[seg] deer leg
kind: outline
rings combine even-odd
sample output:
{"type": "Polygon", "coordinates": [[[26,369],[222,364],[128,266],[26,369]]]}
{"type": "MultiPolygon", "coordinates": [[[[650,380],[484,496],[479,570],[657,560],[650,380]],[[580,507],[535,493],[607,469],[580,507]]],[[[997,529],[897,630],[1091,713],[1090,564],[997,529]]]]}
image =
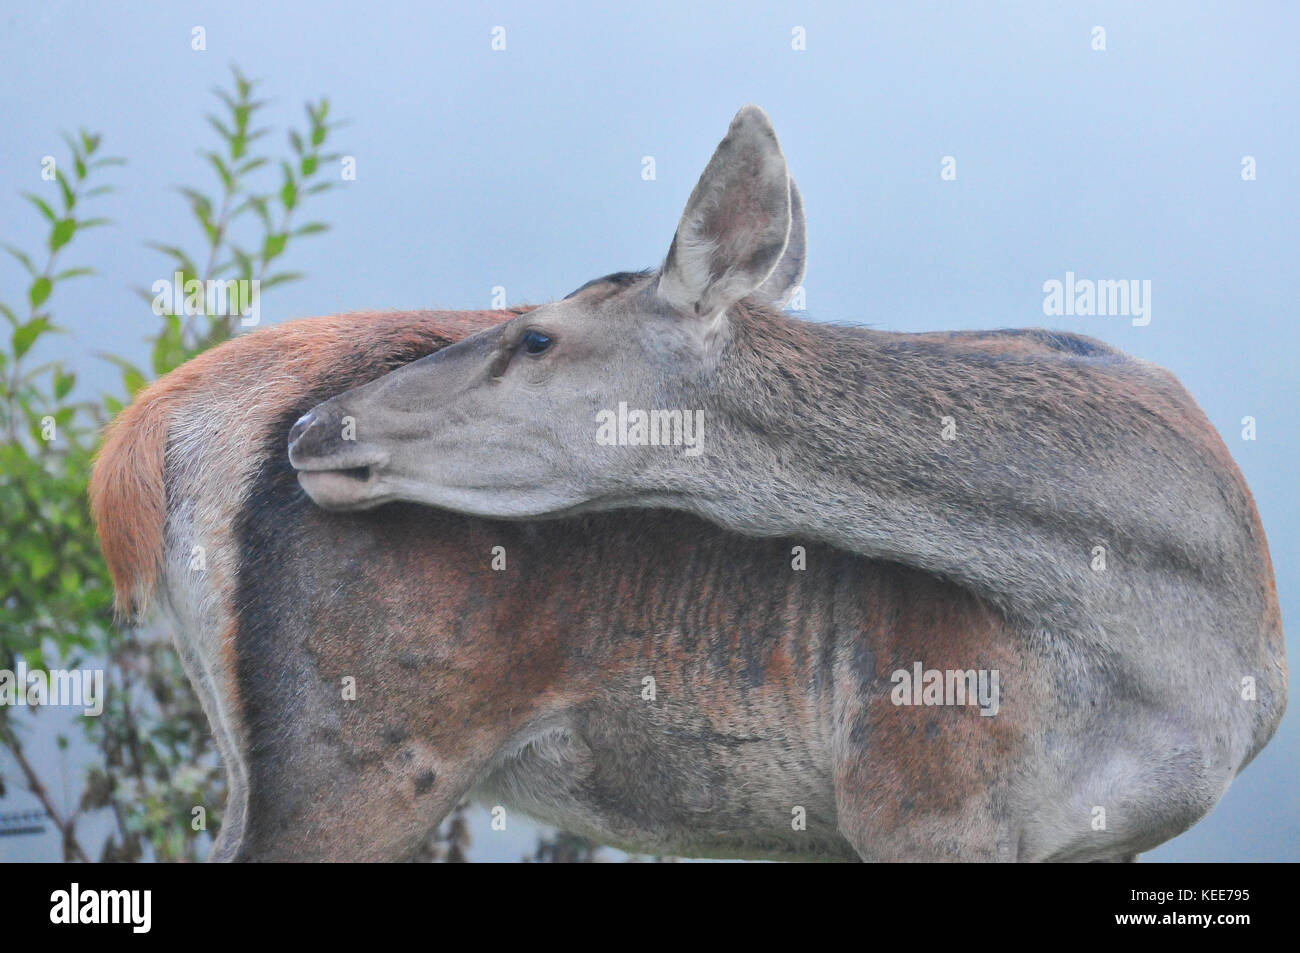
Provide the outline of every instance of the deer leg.
{"type": "Polygon", "coordinates": [[[248,810],[236,850],[226,849],[218,859],[241,861],[394,861],[411,855],[470,791],[481,764],[438,759],[420,745],[403,746],[388,754],[376,757],[339,750],[339,755],[330,755],[328,743],[303,752],[306,757],[254,759],[248,810]]]}
{"type": "Polygon", "coordinates": [[[1020,857],[1019,813],[1027,792],[1026,766],[1034,761],[1049,699],[1041,660],[1024,638],[980,603],[933,580],[910,576],[901,580],[897,594],[876,598],[875,611],[861,631],[855,627],[836,640],[831,748],[839,828],[865,860],[1015,861],[1020,857]]]}
{"type": "Polygon", "coordinates": [[[863,860],[880,862],[923,861],[1001,862],[1018,860],[1017,830],[1008,810],[1010,785],[989,774],[994,765],[992,743],[979,735],[982,727],[965,724],[965,712],[927,713],[932,719],[908,719],[909,724],[893,725],[866,709],[846,724],[836,745],[835,786],[839,829],[863,860]]]}
{"type": "Polygon", "coordinates": [[[376,643],[394,644],[400,633],[382,629],[371,639],[357,639],[346,626],[344,635],[295,645],[287,636],[264,666],[243,668],[243,701],[247,731],[248,802],[237,860],[393,861],[410,855],[472,788],[511,730],[504,721],[476,727],[455,714],[451,699],[472,706],[476,697],[468,690],[438,689],[440,674],[427,672],[414,662],[404,665],[401,650],[376,650],[376,643]]]}

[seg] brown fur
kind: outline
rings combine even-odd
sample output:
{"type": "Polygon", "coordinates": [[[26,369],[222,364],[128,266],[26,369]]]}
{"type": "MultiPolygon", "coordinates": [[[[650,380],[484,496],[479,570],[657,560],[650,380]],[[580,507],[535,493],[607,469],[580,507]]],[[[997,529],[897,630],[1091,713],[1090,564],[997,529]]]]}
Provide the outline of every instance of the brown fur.
{"type": "Polygon", "coordinates": [[[161,566],[166,509],[165,458],[170,421],[200,389],[252,379],[258,371],[283,378],[283,397],[259,410],[269,420],[293,393],[300,379],[318,376],[324,367],[342,359],[364,363],[381,353],[391,367],[405,355],[416,355],[527,310],[468,312],[422,312],[393,322],[393,315],[363,312],[284,324],[237,337],[199,356],[144,389],[109,426],[92,472],[89,491],[92,511],[114,585],[116,609],[122,619],[139,616],[153,600],[161,566]]]}
{"type": "MultiPolygon", "coordinates": [[[[322,395],[348,389],[503,318],[499,312],[354,315],[293,323],[240,337],[150,387],[114,427],[94,472],[95,509],[122,603],[138,612],[163,585],[183,603],[188,575],[174,566],[193,539],[213,544],[214,569],[203,578],[220,611],[190,615],[215,633],[186,664],[222,743],[236,800],[251,791],[246,822],[237,802],[227,813],[226,858],[392,859],[416,842],[477,782],[505,803],[523,791],[523,809],[625,847],[714,856],[925,858],[1035,859],[1124,855],[1174,835],[1209,807],[1198,801],[1168,821],[1168,792],[1115,786],[1108,758],[1147,765],[1159,777],[1166,750],[1115,742],[1083,765],[1044,755],[1045,734],[1087,749],[1112,721],[1139,726],[1152,715],[1079,646],[1015,626],[988,603],[928,574],[809,544],[807,572],[790,571],[790,540],[738,538],[682,514],[648,512],[539,523],[492,523],[407,505],[358,514],[327,514],[304,499],[281,451],[290,420],[322,395]],[[928,668],[998,668],[1004,680],[1001,712],[986,718],[970,708],[898,707],[889,703],[889,674],[916,661],[928,668]],[[346,674],[368,687],[365,705],[339,705],[337,685],[346,674]],[[1112,809],[1112,832],[1100,838],[1087,825],[1096,802],[1112,809]],[[509,550],[511,572],[486,569],[486,551],[499,542],[509,550]],[[656,676],[661,699],[650,707],[639,699],[640,678],[656,676]],[[790,805],[808,808],[807,835],[790,831],[790,805]],[[188,502],[206,508],[194,524],[170,525],[188,502]],[[250,524],[280,544],[248,549],[250,524]],[[1165,811],[1157,824],[1142,818],[1155,804],[1165,811]],[[529,746],[545,725],[542,753],[529,746]],[[211,698],[225,705],[220,726],[211,698]]],[[[177,632],[183,659],[195,632],[177,632]]]]}

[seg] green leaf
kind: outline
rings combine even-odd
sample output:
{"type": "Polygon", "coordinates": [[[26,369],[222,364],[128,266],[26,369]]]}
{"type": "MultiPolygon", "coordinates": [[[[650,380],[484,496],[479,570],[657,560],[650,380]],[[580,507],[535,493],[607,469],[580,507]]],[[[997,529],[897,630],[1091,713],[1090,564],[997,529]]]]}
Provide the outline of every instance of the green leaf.
{"type": "Polygon", "coordinates": [[[162,329],[155,340],[152,356],[152,365],[154,373],[160,376],[169,372],[185,360],[182,337],[182,323],[179,315],[167,315],[162,329]]]}
{"type": "Polygon", "coordinates": [[[304,177],[308,177],[314,174],[317,168],[317,158],[314,154],[310,154],[303,157],[301,164],[301,172],[304,177]]]}
{"type": "Polygon", "coordinates": [[[288,236],[285,233],[267,235],[265,240],[262,255],[263,261],[268,262],[282,253],[286,245],[288,236]]]}
{"type": "Polygon", "coordinates": [[[280,191],[280,197],[287,211],[292,209],[297,202],[298,190],[294,168],[288,161],[281,161],[281,167],[283,179],[283,185],[280,191]]]}
{"type": "Polygon", "coordinates": [[[66,245],[72,238],[78,226],[77,222],[71,218],[65,218],[57,222],[51,233],[49,244],[51,251],[56,251],[66,245]]]}
{"type": "Polygon", "coordinates": [[[232,66],[232,70],[236,83],[237,92],[241,98],[247,98],[255,83],[246,79],[240,70],[236,67],[232,66]]]}
{"type": "Polygon", "coordinates": [[[298,280],[305,276],[299,272],[285,272],[283,273],[278,273],[262,280],[259,287],[263,291],[277,285],[286,283],[298,280]]]}
{"type": "Polygon", "coordinates": [[[273,227],[272,218],[268,206],[266,198],[262,196],[250,195],[237,211],[242,211],[248,207],[255,211],[267,230],[270,231],[273,227]]]}
{"type": "Polygon", "coordinates": [[[222,138],[228,140],[233,138],[233,133],[215,116],[209,113],[205,115],[205,119],[209,122],[222,138]]]}
{"type": "Polygon", "coordinates": [[[123,380],[130,396],[134,398],[137,393],[147,385],[147,381],[142,373],[132,370],[123,370],[123,380]]]}
{"type": "Polygon", "coordinates": [[[48,318],[41,316],[21,325],[14,330],[12,340],[15,357],[21,357],[27,353],[39,337],[51,329],[51,325],[48,318]]]}
{"type": "Polygon", "coordinates": [[[11,255],[20,262],[28,273],[34,277],[38,276],[38,271],[28,256],[18,248],[4,243],[2,247],[11,255]]]}
{"type": "Polygon", "coordinates": [[[238,264],[242,276],[251,278],[253,267],[253,262],[252,258],[248,253],[237,247],[232,245],[231,250],[232,256],[238,264]]]}
{"type": "Polygon", "coordinates": [[[36,279],[29,288],[29,299],[33,309],[39,308],[49,297],[52,291],[52,280],[42,275],[36,279]]]}
{"type": "Polygon", "coordinates": [[[148,247],[172,257],[175,261],[181,265],[181,270],[191,277],[196,277],[199,269],[183,250],[175,246],[151,242],[146,243],[148,247]]]}
{"type": "Polygon", "coordinates": [[[56,567],[57,561],[51,551],[46,548],[33,548],[24,554],[30,570],[32,580],[38,582],[45,578],[56,567]]]}
{"type": "Polygon", "coordinates": [[[210,217],[213,206],[212,200],[207,196],[195,189],[189,188],[180,188],[178,191],[190,201],[192,209],[197,210],[201,209],[206,217],[210,217]]]}
{"type": "Polygon", "coordinates": [[[102,352],[97,352],[96,356],[113,364],[120,368],[124,374],[130,373],[136,375],[143,376],[141,371],[132,363],[121,357],[113,354],[102,352]]]}
{"type": "Polygon", "coordinates": [[[70,212],[75,205],[76,199],[75,193],[69,185],[66,177],[61,170],[56,170],[55,175],[63,197],[65,213],[70,212]]]}
{"type": "Polygon", "coordinates": [[[322,233],[328,230],[330,226],[322,222],[312,222],[303,225],[293,230],[292,234],[295,236],[303,236],[322,233]]]}
{"type": "Polygon", "coordinates": [[[228,191],[233,190],[234,178],[232,174],[221,157],[217,153],[209,151],[203,154],[204,156],[217,172],[224,186],[228,191]]]}
{"type": "Polygon", "coordinates": [[[52,223],[57,221],[58,217],[48,203],[38,196],[29,192],[24,192],[23,195],[52,223]]]}
{"type": "Polygon", "coordinates": [[[58,273],[53,276],[53,281],[57,282],[71,278],[95,274],[95,269],[87,267],[78,267],[64,270],[58,273]]]}

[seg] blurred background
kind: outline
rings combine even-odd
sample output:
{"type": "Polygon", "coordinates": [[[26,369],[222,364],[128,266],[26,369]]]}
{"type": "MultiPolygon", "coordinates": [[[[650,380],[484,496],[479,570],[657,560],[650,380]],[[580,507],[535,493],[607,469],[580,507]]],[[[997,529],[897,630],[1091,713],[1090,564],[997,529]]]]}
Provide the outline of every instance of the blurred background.
{"type": "MultiPolygon", "coordinates": [[[[107,667],[110,705],[101,718],[0,707],[0,860],[201,859],[212,832],[193,831],[191,805],[219,802],[223,784],[203,723],[161,632],[116,632],[108,623],[107,583],[80,497],[98,428],[142,385],[233,330],[154,313],[145,289],[175,274],[261,278],[261,323],[364,308],[482,308],[550,300],[603,273],[659,264],[691,188],[738,107],[756,101],[770,112],[805,200],[810,244],[805,316],[901,330],[1046,326],[1090,334],[1175,371],[1217,426],[1252,486],[1269,537],[1285,619],[1294,630],[1300,591],[1296,486],[1300,269],[1296,269],[1300,141],[1300,13],[1289,3],[1032,4],[680,3],[309,4],[232,3],[23,3],[1,12],[0,265],[4,454],[0,459],[0,666],[107,667]],[[1072,272],[1080,278],[1151,281],[1149,325],[1114,316],[1044,316],[1044,284],[1072,272]],[[51,416],[61,439],[41,435],[51,416]]],[[[1144,860],[1300,860],[1300,736],[1294,714],[1209,817],[1144,860]]],[[[588,859],[593,845],[514,821],[501,833],[473,806],[430,843],[426,859],[588,859]]]]}

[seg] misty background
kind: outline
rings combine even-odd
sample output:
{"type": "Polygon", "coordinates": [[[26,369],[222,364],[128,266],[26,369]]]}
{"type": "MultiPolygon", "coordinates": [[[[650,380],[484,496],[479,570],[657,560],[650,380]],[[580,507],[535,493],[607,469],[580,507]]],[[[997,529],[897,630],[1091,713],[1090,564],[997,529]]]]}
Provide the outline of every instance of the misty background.
{"type": "MultiPolygon", "coordinates": [[[[356,178],[325,195],[308,216],[330,222],[332,231],[297,243],[285,265],[309,276],[262,298],[262,323],[358,309],[489,308],[497,285],[511,304],[554,300],[599,274],[659,264],[689,193],[736,109],[752,101],[769,111],[805,200],[810,246],[806,317],[900,330],[1049,326],[1093,335],[1176,372],[1215,423],[1254,491],[1271,547],[1285,622],[1294,629],[1300,583],[1296,491],[1300,272],[1297,268],[1300,13],[1290,4],[1005,4],[987,6],[752,3],[366,5],[340,1],[280,6],[242,2],[9,4],[0,15],[0,239],[27,248],[41,241],[44,223],[18,193],[53,189],[39,177],[42,157],[67,153],[57,133],[87,127],[130,163],[105,178],[119,188],[95,206],[115,224],[81,235],[66,264],[94,264],[99,273],[60,290],[56,316],[71,333],[41,348],[70,358],[86,395],[119,390],[117,370],[93,355],[106,350],[145,360],[144,337],[158,321],[133,290],[172,276],[166,259],[143,242],[176,232],[200,239],[182,197],[167,187],[212,179],[198,152],[213,140],[201,108],[235,63],[272,99],[265,125],[300,124],[304,99],[329,96],[334,117],[348,120],[330,144],[355,160],[356,178]],[[1045,317],[1043,282],[1077,277],[1151,281],[1150,325],[1135,328],[1126,317],[1045,317]],[[1244,416],[1256,418],[1257,440],[1242,440],[1244,416]],[[1257,179],[1242,179],[1244,156],[1254,156],[1257,179]],[[956,180],[940,178],[945,155],[955,160],[956,180]],[[193,28],[204,28],[206,50],[192,50],[193,28]],[[504,27],[505,50],[492,49],[493,28],[504,27]],[[645,156],[654,157],[655,180],[642,179],[645,156]],[[1105,29],[1105,51],[1095,50],[1095,26],[1105,29]]],[[[1208,818],[1144,860],[1300,860],[1300,735],[1294,714],[1208,818]]],[[[471,858],[513,860],[532,851],[536,833],[513,819],[506,833],[491,832],[482,811],[475,813],[471,858]]],[[[0,838],[0,859],[58,859],[58,838],[0,838]]],[[[64,801],[78,797],[75,749],[61,756],[51,744],[37,754],[65,776],[64,801]]],[[[20,298],[25,276],[15,261],[0,258],[0,294],[20,298]]],[[[27,806],[13,784],[4,810],[27,806]]]]}

